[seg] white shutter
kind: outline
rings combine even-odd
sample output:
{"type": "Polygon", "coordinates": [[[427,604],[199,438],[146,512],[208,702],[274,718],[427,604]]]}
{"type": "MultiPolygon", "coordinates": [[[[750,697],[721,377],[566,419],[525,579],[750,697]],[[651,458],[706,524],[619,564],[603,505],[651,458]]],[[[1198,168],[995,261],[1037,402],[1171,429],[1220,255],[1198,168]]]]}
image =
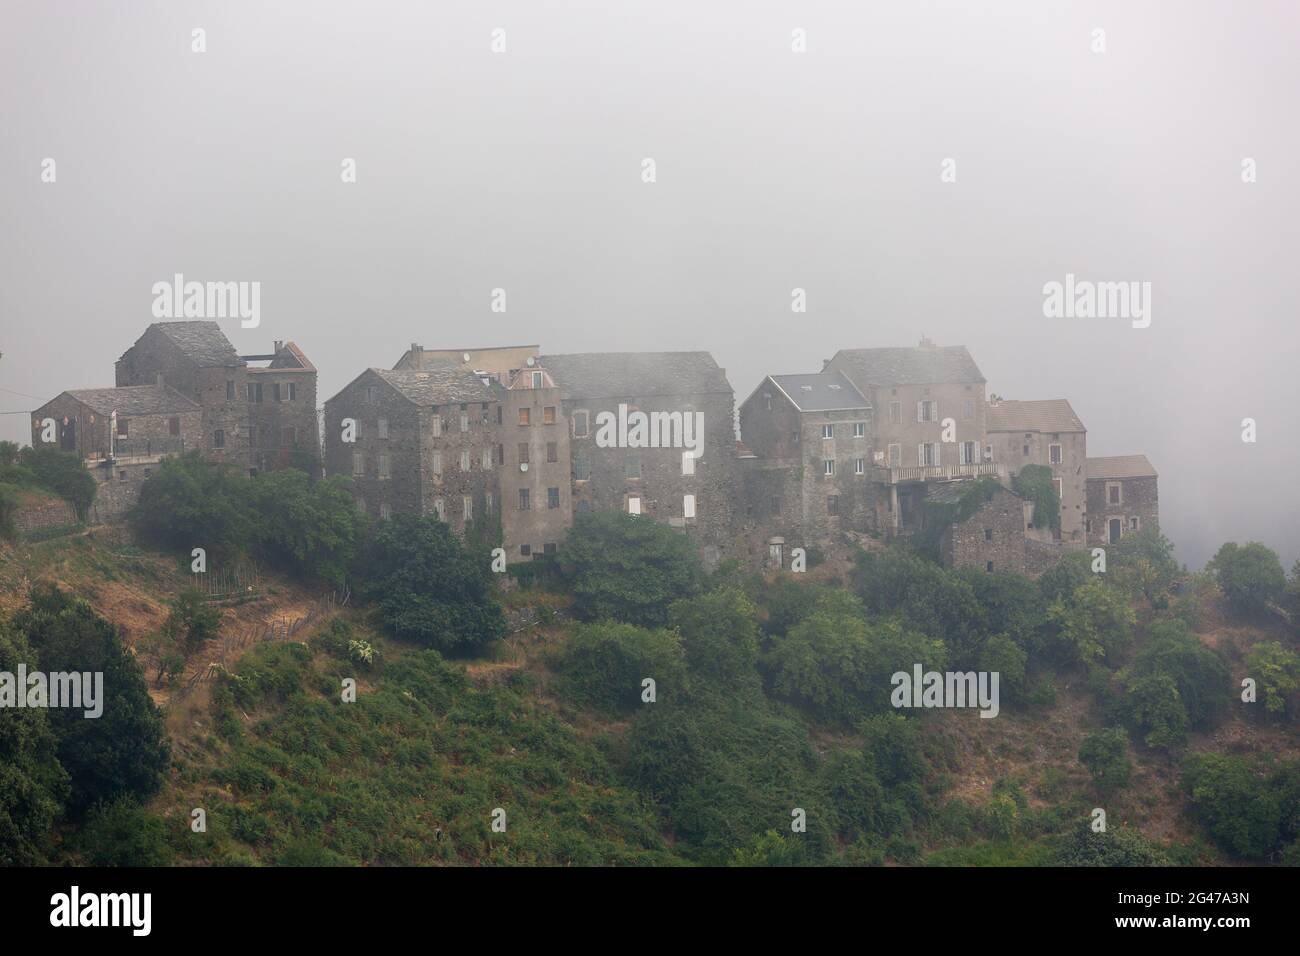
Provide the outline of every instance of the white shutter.
{"type": "Polygon", "coordinates": [[[686,494],[683,499],[683,514],[685,518],[695,518],[695,496],[692,494],[686,494]]]}

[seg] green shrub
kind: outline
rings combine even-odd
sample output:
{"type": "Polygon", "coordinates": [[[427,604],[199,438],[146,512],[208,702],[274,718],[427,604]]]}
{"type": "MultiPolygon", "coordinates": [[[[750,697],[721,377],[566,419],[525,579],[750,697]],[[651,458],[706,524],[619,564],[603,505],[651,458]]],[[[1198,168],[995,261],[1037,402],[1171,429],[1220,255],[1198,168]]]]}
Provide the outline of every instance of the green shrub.
{"type": "Polygon", "coordinates": [[[591,624],[580,624],[575,627],[556,665],[562,693],[579,705],[611,713],[628,712],[647,705],[642,702],[642,682],[646,677],[655,680],[657,705],[677,699],[685,683],[687,671],[681,640],[677,633],[669,630],[651,630],[613,621],[591,624]]]}

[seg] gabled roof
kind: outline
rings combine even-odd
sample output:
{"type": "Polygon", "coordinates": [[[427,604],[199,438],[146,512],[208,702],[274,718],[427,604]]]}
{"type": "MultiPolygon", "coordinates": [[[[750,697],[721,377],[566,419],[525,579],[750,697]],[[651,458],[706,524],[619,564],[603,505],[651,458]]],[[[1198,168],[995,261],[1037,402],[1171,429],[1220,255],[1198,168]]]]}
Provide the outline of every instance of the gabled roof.
{"type": "Polygon", "coordinates": [[[296,344],[290,341],[283,344],[268,367],[271,369],[316,371],[315,367],[296,344]]]}
{"type": "Polygon", "coordinates": [[[870,409],[870,403],[844,375],[837,371],[824,371],[819,373],[767,376],[800,411],[822,411],[870,409]]]}
{"type": "Polygon", "coordinates": [[[415,404],[423,407],[456,404],[495,401],[496,396],[492,389],[473,373],[464,370],[452,363],[430,364],[422,370],[390,370],[374,368],[369,370],[415,404]]]}
{"type": "Polygon", "coordinates": [[[164,384],[92,389],[69,390],[64,393],[99,413],[107,415],[116,410],[121,416],[134,415],[167,414],[201,410],[200,405],[174,389],[164,384]]]}
{"type": "Polygon", "coordinates": [[[581,353],[541,356],[538,363],[551,372],[556,383],[572,399],[614,398],[659,395],[684,395],[722,393],[731,394],[732,390],[723,370],[717,365],[710,353],[702,351],[667,352],[581,353]]]}
{"type": "Polygon", "coordinates": [[[198,367],[217,367],[236,366],[244,364],[216,321],[204,320],[200,321],[181,321],[153,323],[146,332],[155,329],[165,335],[185,353],[198,367]]]}
{"type": "Polygon", "coordinates": [[[984,383],[985,379],[965,346],[942,346],[924,345],[910,348],[887,348],[840,350],[835,356],[849,371],[850,376],[859,387],[916,384],[984,383]]]}
{"type": "Polygon", "coordinates": [[[1157,473],[1145,455],[1134,455],[1091,458],[1086,458],[1086,476],[1088,480],[1101,479],[1113,480],[1142,477],[1157,477],[1157,473]]]}
{"type": "Polygon", "coordinates": [[[1004,400],[987,405],[987,432],[1086,432],[1085,428],[1066,399],[1053,400],[1013,401],[1004,400]]]}

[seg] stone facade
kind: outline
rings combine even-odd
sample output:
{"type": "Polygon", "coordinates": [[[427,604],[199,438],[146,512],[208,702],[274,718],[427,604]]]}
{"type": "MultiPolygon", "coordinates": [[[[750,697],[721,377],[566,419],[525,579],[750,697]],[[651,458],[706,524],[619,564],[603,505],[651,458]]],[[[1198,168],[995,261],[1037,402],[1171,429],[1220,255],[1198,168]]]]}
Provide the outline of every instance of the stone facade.
{"type": "Polygon", "coordinates": [[[1006,489],[1000,489],[967,520],[949,525],[940,535],[939,548],[941,561],[948,567],[977,569],[992,572],[1024,574],[1026,561],[1026,530],[1030,503],[1006,489]]]}
{"type": "Polygon", "coordinates": [[[1085,545],[1085,526],[1087,515],[1086,465],[1086,430],[1067,400],[1027,401],[995,400],[988,405],[988,444],[992,446],[995,460],[1006,463],[1010,475],[1014,477],[1024,465],[1041,465],[1051,469],[1061,503],[1061,542],[1069,548],[1082,549],[1085,545]]]}
{"type": "Polygon", "coordinates": [[[511,560],[556,552],[573,520],[570,437],[571,425],[565,414],[562,392],[548,370],[536,362],[507,375],[507,384],[501,391],[502,422],[498,438],[504,460],[500,478],[503,546],[511,560]]]}
{"type": "Polygon", "coordinates": [[[1088,458],[1087,463],[1087,543],[1089,547],[1118,543],[1125,536],[1149,528],[1158,529],[1158,475],[1144,455],[1133,455],[1105,458],[1088,458]]]}

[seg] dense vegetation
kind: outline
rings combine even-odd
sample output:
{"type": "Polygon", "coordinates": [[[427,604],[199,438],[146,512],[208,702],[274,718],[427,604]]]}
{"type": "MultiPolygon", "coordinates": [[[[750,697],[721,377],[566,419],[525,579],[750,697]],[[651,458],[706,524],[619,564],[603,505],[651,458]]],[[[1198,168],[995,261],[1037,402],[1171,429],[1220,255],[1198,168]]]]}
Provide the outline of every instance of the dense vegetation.
{"type": "MultiPolygon", "coordinates": [[[[111,697],[99,722],[55,710],[0,713],[0,862],[82,861],[108,865],[184,863],[319,865],[461,863],[808,865],[812,863],[1120,866],[1217,861],[1300,862],[1300,760],[1288,753],[1231,754],[1214,736],[1245,722],[1290,748],[1300,670],[1291,600],[1300,589],[1258,545],[1224,548],[1204,576],[1178,568],[1168,542],[1150,530],[1110,549],[1107,572],[1095,574],[1087,555],[1072,556],[1040,579],[945,569],[907,546],[859,552],[848,576],[746,575],[730,564],[706,575],[685,532],[620,513],[584,516],[538,574],[493,575],[486,541],[462,541],[433,518],[400,517],[371,524],[352,507],[346,485],[290,471],[248,480],[189,457],[171,462],[148,482],[133,524],[142,539],[184,559],[200,545],[218,562],[254,559],[293,576],[300,587],[356,597],[301,639],[255,646],[219,675],[170,751],[137,659],[89,604],[51,585],[35,586],[28,606],[0,628],[0,668],[103,669],[111,697]],[[891,675],[922,670],[994,670],[1001,676],[1001,715],[987,722],[975,714],[894,709],[891,675]],[[1137,824],[1162,778],[1182,813],[1176,839],[1155,842],[1137,824]],[[1220,593],[1244,642],[1205,639],[1220,593]],[[967,777],[973,761],[1013,756],[1012,769],[974,787],[967,777]],[[512,637],[505,612],[544,608],[527,632],[512,637]],[[1109,808],[1107,832],[1089,826],[1093,808],[1109,808]],[[188,827],[191,809],[204,808],[207,830],[188,827]],[[1246,704],[1240,678],[1253,680],[1258,698],[1246,704]]],[[[135,651],[153,662],[161,689],[220,632],[221,615],[201,591],[177,589],[158,632],[137,639],[135,651]]]]}
{"type": "Polygon", "coordinates": [[[50,448],[20,447],[13,442],[3,441],[0,445],[0,539],[13,537],[15,529],[13,516],[21,490],[25,488],[41,489],[63,498],[73,505],[79,520],[85,520],[96,493],[96,483],[77,455],[50,448]]]}

